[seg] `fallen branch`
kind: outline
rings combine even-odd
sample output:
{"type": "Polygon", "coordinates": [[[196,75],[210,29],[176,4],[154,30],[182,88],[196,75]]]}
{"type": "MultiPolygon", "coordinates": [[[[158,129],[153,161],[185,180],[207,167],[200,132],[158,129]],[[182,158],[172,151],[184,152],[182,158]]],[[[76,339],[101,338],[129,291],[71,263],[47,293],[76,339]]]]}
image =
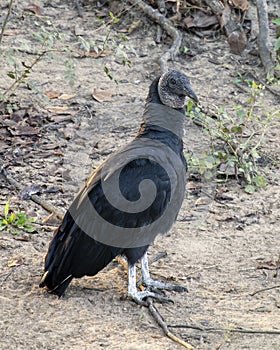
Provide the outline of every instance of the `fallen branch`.
{"type": "Polygon", "coordinates": [[[276,335],[280,335],[280,330],[257,330],[238,328],[217,328],[211,327],[207,328],[195,326],[187,325],[183,325],[177,324],[179,325],[169,324],[168,327],[173,328],[182,328],[193,329],[198,330],[204,332],[233,332],[237,333],[254,334],[265,334],[276,335]]]}
{"type": "Polygon", "coordinates": [[[258,16],[259,29],[258,42],[259,52],[262,63],[264,67],[265,71],[266,74],[270,73],[273,69],[274,68],[274,64],[271,58],[271,53],[269,47],[269,40],[268,29],[269,27],[268,23],[267,4],[266,0],[256,0],[256,4],[258,16]]]}
{"type": "MultiPolygon", "coordinates": [[[[65,215],[56,208],[56,207],[44,200],[40,197],[37,195],[30,195],[30,199],[34,202],[38,204],[42,207],[47,211],[56,215],[58,219],[62,220],[64,216],[65,215]]],[[[24,186],[13,178],[6,170],[4,164],[1,168],[1,172],[0,172],[9,183],[14,186],[17,190],[22,191],[24,188],[24,186]]]]}
{"type": "Polygon", "coordinates": [[[253,296],[259,293],[270,290],[280,288],[280,285],[276,285],[276,286],[269,287],[262,289],[261,289],[250,294],[250,296],[253,296]]]}
{"type": "Polygon", "coordinates": [[[8,19],[10,15],[13,3],[13,0],[10,0],[9,7],[8,6],[8,11],[3,24],[2,27],[0,35],[0,45],[1,45],[4,33],[8,20],[8,19]]]}
{"type": "Polygon", "coordinates": [[[142,12],[143,12],[162,27],[172,38],[173,42],[169,50],[164,53],[159,60],[161,71],[162,73],[168,70],[167,65],[168,60],[174,60],[174,58],[178,52],[180,48],[181,44],[182,36],[181,34],[166,17],[157,10],[154,9],[150,6],[145,3],[141,0],[129,0],[130,3],[139,7],[142,12]]]}
{"type": "Polygon", "coordinates": [[[75,2],[75,6],[77,10],[78,16],[82,18],[83,18],[83,15],[81,9],[81,5],[79,0],[76,0],[75,2]]]}
{"type": "Polygon", "coordinates": [[[194,349],[193,348],[192,346],[176,336],[169,330],[167,325],[160,314],[155,307],[152,302],[151,298],[147,298],[148,307],[151,314],[160,327],[162,328],[165,335],[175,342],[179,343],[181,345],[190,350],[194,349]]]}
{"type": "Polygon", "coordinates": [[[7,280],[15,271],[20,265],[16,265],[14,266],[13,266],[9,272],[5,275],[4,276],[4,277],[0,283],[0,287],[4,286],[3,285],[7,280]]]}

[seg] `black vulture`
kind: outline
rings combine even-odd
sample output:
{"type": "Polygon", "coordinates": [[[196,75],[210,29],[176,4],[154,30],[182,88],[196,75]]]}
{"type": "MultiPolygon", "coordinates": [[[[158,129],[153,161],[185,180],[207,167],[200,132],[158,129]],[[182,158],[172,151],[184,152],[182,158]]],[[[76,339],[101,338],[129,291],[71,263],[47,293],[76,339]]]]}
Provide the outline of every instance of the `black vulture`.
{"type": "Polygon", "coordinates": [[[126,257],[128,262],[128,294],[131,299],[141,304],[145,304],[145,298],[151,297],[166,301],[157,291],[161,289],[167,289],[180,291],[186,288],[152,280],[148,268],[147,249],[157,235],[166,233],[175,221],[184,198],[187,166],[183,151],[182,137],[185,112],[184,108],[186,96],[197,102],[198,100],[190,85],[188,76],[176,70],[171,70],[156,78],[151,84],[146,102],[142,123],[136,137],[128,144],[112,155],[93,172],[68,209],[60,226],[54,234],[45,259],[45,271],[40,282],[40,288],[45,286],[53,293],[62,296],[73,278],[79,278],[86,275],[94,276],[117,256],[122,255],[126,257]],[[141,259],[142,281],[147,288],[143,291],[137,291],[135,263],[141,259]]]}

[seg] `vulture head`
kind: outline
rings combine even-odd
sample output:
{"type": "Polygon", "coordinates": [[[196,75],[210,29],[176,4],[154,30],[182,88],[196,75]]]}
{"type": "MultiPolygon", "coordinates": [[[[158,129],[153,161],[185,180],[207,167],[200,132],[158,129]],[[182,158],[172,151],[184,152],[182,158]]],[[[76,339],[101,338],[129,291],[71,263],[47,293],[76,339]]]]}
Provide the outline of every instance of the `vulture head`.
{"type": "Polygon", "coordinates": [[[198,102],[198,99],[191,87],[189,79],[186,75],[179,71],[175,70],[171,70],[161,75],[158,84],[158,92],[161,103],[172,108],[177,108],[175,109],[183,108],[185,104],[185,100],[187,96],[196,102],[198,102]]]}

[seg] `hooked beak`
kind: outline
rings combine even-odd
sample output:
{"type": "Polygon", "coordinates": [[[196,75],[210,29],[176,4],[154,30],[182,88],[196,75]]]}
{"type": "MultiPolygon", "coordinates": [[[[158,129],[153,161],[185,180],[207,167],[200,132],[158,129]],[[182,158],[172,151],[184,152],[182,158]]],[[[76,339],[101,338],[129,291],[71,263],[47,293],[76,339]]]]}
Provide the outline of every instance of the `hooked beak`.
{"type": "Polygon", "coordinates": [[[186,95],[187,96],[193,100],[194,102],[198,103],[199,101],[195,93],[190,86],[189,84],[184,91],[186,95]]]}

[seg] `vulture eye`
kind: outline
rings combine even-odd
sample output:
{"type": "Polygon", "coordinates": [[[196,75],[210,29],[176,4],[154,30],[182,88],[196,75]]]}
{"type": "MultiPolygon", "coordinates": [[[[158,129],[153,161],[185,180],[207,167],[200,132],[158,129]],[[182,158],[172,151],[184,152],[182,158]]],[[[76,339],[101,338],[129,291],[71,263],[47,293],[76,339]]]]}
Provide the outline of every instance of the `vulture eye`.
{"type": "Polygon", "coordinates": [[[176,79],[172,78],[169,80],[171,85],[173,86],[176,85],[176,79]]]}

